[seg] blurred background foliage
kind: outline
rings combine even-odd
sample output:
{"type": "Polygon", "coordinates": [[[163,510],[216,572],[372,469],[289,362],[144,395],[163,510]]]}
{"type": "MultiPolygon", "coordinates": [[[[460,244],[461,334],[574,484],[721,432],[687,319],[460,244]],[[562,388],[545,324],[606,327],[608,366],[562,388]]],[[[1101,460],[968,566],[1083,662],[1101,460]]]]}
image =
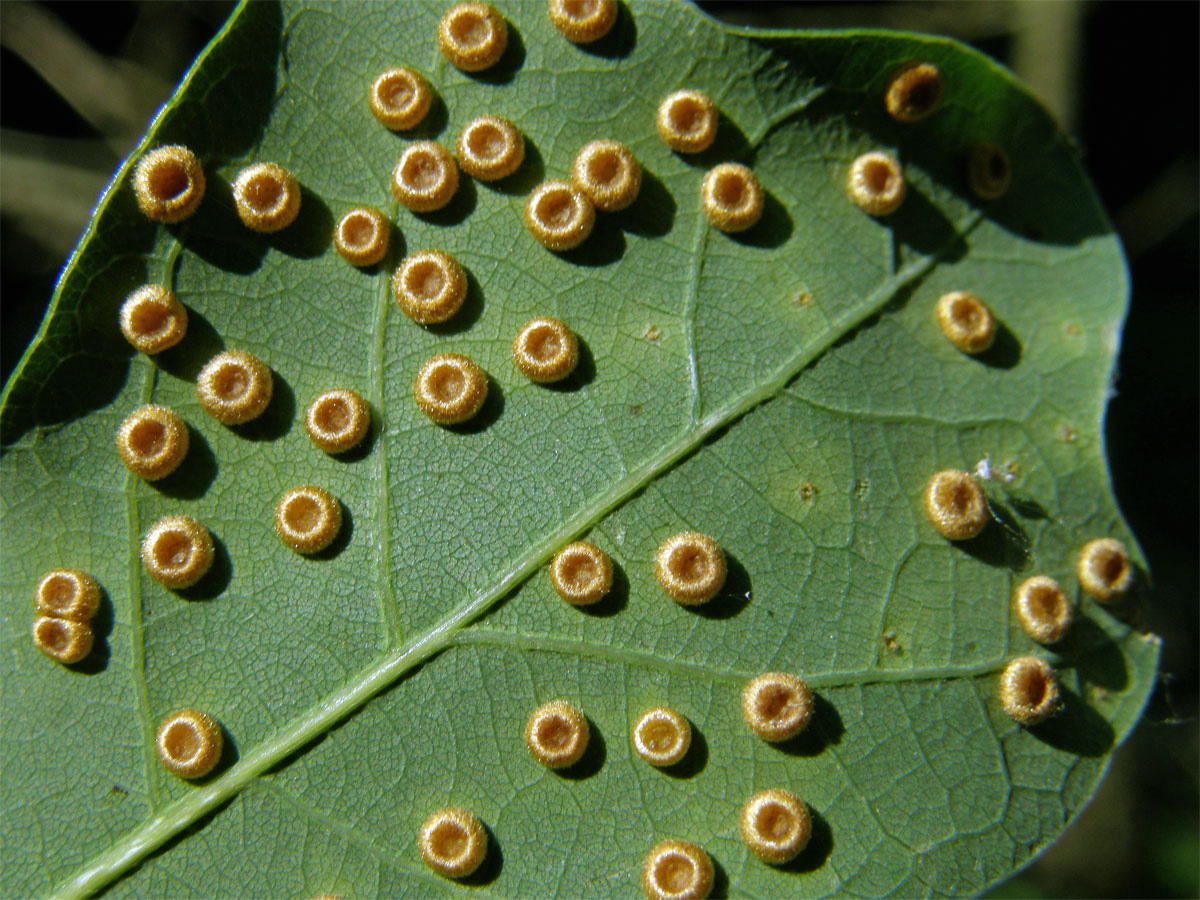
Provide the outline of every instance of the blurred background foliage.
{"type": "MultiPolygon", "coordinates": [[[[1199,748],[1197,723],[1198,583],[1200,303],[1198,134],[1200,123],[1196,51],[1200,4],[1019,0],[947,2],[831,3],[700,2],[706,11],[731,23],[764,27],[813,28],[879,27],[929,32],[962,39],[1013,69],[1040,96],[1075,142],[1125,245],[1132,274],[1133,295],[1106,432],[1117,497],[1150,562],[1156,591],[1142,626],[1164,637],[1162,678],[1145,721],[1117,755],[1111,773],[1088,810],[1060,842],[1024,872],[992,893],[998,897],[1195,897],[1200,895],[1200,836],[1197,824],[1199,748]]],[[[232,2],[9,2],[0,3],[0,370],[6,381],[41,320],[59,271],[83,229],[99,194],[191,62],[232,11],[232,2]]],[[[541,5],[545,0],[508,0],[541,5]]]]}

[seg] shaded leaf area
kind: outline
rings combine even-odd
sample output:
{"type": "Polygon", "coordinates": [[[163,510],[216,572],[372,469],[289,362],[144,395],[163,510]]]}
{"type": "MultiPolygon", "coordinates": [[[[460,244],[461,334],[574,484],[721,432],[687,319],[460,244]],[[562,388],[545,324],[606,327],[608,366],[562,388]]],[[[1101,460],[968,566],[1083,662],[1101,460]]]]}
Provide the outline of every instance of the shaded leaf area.
{"type": "Polygon", "coordinates": [[[951,42],[873,33],[771,37],[727,32],[684,6],[623,7],[615,33],[587,50],[566,43],[533,3],[505,9],[513,36],[497,71],[468,77],[441,60],[433,36],[442,5],[348,6],[253,3],[242,8],[153,126],[144,145],[185,142],[204,160],[210,192],[192,221],[158,230],[138,218],[125,167],[65,275],[45,330],[6,390],[3,423],[4,871],[5,894],[110,888],[115,895],[417,895],[458,891],[422,867],[414,834],[431,810],[452,803],[473,809],[489,827],[493,851],[470,884],[486,895],[630,895],[650,845],[671,836],[701,842],[718,863],[717,893],[751,896],[972,893],[1009,875],[1054,839],[1093,793],[1113,748],[1137,720],[1153,680],[1158,646],[1126,625],[1142,597],[1112,611],[1081,600],[1082,622],[1064,646],[1042,652],[1010,620],[1007,601],[1018,579],[1043,572],[1074,588],[1073,556],[1085,540],[1110,533],[1131,542],[1110,493],[1099,426],[1126,297],[1121,254],[1069,147],[1037,105],[995,65],[951,42]],[[521,227],[523,198],[542,179],[566,177],[578,148],[600,136],[625,141],[647,169],[643,196],[568,254],[545,252],[521,227]],[[467,121],[486,112],[510,117],[528,138],[523,169],[495,186],[465,181],[449,208],[423,217],[398,210],[387,189],[392,165],[415,136],[451,144],[467,121]],[[54,565],[88,569],[106,589],[97,651],[67,671],[39,656],[27,637],[33,584],[54,565]],[[988,486],[996,519],[977,540],[949,546],[924,521],[919,495],[934,470],[1012,463],[1015,482],[988,486]],[[204,416],[191,384],[202,363],[226,346],[258,353],[274,371],[275,398],[262,420],[227,430],[204,416]],[[755,791],[778,785],[801,793],[816,815],[813,845],[791,866],[771,869],[750,857],[736,832],[739,807],[755,791]],[[114,429],[137,404],[169,404],[191,424],[193,449],[179,474],[152,486],[126,475],[112,447],[114,429]],[[470,273],[465,309],[447,325],[423,330],[394,307],[388,276],[406,252],[447,249],[470,273]],[[158,517],[182,511],[207,523],[218,541],[218,565],[197,587],[175,595],[143,576],[137,541],[158,517]],[[740,724],[741,684],[769,668],[801,672],[820,695],[815,726],[797,741],[769,747],[740,724]],[[489,400],[478,420],[453,430],[432,426],[410,398],[416,369],[435,352],[467,353],[490,373],[489,400]],[[730,557],[725,592],[697,610],[670,603],[652,579],[654,549],[683,529],[713,534],[730,557]],[[155,724],[184,705],[210,711],[227,729],[227,759],[200,787],[166,776],[152,753],[155,724]],[[305,188],[300,220],[278,236],[251,235],[238,225],[227,186],[252,159],[287,165],[305,188]],[[147,278],[170,282],[190,312],[187,340],[153,361],[131,356],[115,324],[123,296],[147,278]],[[1064,716],[1034,730],[1016,729],[994,701],[994,679],[1008,658],[1035,651],[1055,661],[1069,690],[1064,716]],[[301,559],[275,538],[272,511],[283,490],[311,482],[329,488],[346,508],[346,530],[330,553],[301,559]],[[563,777],[539,768],[520,739],[531,709],[558,696],[580,703],[598,737],[580,766],[563,777]],[[763,223],[735,238],[710,229],[698,209],[703,172],[727,158],[750,163],[769,194],[763,223]],[[534,315],[558,315],[582,338],[578,374],[554,389],[527,383],[510,360],[511,336],[534,315]],[[343,460],[315,451],[298,420],[315,394],[335,386],[358,389],[374,407],[368,445],[343,460]],[[579,534],[610,552],[618,571],[614,593],[589,612],[563,605],[541,569],[556,549],[579,534]],[[426,74],[440,99],[416,135],[391,135],[368,115],[364,90],[378,70],[403,62],[426,74]],[[709,91],[723,112],[718,144],[695,159],[672,155],[652,130],[658,99],[684,85],[709,91]],[[879,147],[898,154],[912,183],[900,213],[875,222],[848,203],[841,184],[855,155],[879,147]],[[891,123],[878,100],[889,72],[913,57],[938,62],[950,85],[942,110],[917,126],[891,123]],[[996,349],[965,358],[942,338],[931,311],[939,294],[967,287],[989,300],[1004,326],[996,349]],[[699,733],[690,757],[672,771],[653,770],[630,752],[629,727],[646,707],[675,706],[699,733]],[[329,247],[335,219],[359,203],[385,208],[397,224],[388,260],[366,272],[349,268],[329,247]],[[962,154],[978,138],[1006,145],[1016,180],[1007,198],[978,210],[963,187],[962,154]]]}

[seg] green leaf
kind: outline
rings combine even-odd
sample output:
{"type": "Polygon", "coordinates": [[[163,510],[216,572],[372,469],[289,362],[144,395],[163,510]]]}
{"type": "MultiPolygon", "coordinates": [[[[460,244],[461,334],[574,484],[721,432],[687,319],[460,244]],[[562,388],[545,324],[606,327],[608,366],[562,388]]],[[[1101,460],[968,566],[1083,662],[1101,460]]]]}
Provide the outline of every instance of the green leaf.
{"type": "Polygon", "coordinates": [[[771,34],[727,31],[687,6],[629,4],[612,36],[583,49],[556,34],[541,3],[508,4],[512,43],[496,72],[468,77],[440,58],[434,29],[447,4],[262,3],[241,6],[116,177],[64,275],[44,327],[4,394],[0,894],[347,897],[463,893],[422,866],[415,833],[432,810],[453,803],[473,810],[491,829],[492,850],[472,889],[483,896],[635,895],[648,848],[667,837],[698,842],[718,863],[717,894],[787,896],[975,893],[1016,871],[1058,836],[1091,797],[1114,749],[1135,724],[1155,678],[1158,642],[1127,625],[1143,595],[1110,609],[1081,596],[1077,626],[1061,648],[1037,648],[1009,616],[1010,592],[1027,575],[1047,573],[1078,594],[1073,560],[1084,541],[1111,534],[1135,546],[1111,497],[1100,425],[1127,296],[1122,253],[1069,144],[1037,102],[994,63],[951,41],[882,32],[771,34]],[[449,209],[425,217],[398,210],[388,191],[391,166],[413,135],[392,135],[368,114],[365,89],[379,70],[402,62],[426,74],[440,99],[419,134],[452,145],[461,126],[483,112],[512,118],[529,139],[525,166],[499,187],[465,180],[449,209]],[[522,228],[523,199],[543,178],[564,177],[583,143],[602,136],[626,142],[648,170],[641,198],[627,213],[603,215],[585,246],[561,255],[542,250],[522,228]],[[95,653],[67,669],[40,655],[28,637],[37,578],[59,565],[91,571],[106,590],[95,653]],[[181,226],[157,227],[138,215],[128,176],[145,149],[178,141],[200,154],[210,185],[199,213],[181,226]],[[932,473],[985,460],[1017,466],[1013,485],[988,484],[996,521],[975,541],[950,545],[924,519],[920,494],[932,473]],[[472,274],[467,307],[448,326],[425,330],[403,316],[390,297],[389,276],[403,254],[428,247],[451,251],[472,274]],[[200,366],[222,346],[258,353],[275,371],[276,396],[262,421],[230,430],[202,413],[192,383],[200,366]],[[153,486],[126,474],[112,444],[120,420],[143,401],[173,406],[191,425],[193,447],[179,475],[153,486]],[[737,832],[739,808],[754,791],[779,785],[801,794],[816,815],[814,840],[797,862],[777,870],[750,857],[737,832]],[[474,427],[443,430],[418,412],[409,387],[422,361],[441,351],[468,353],[491,374],[491,398],[474,427]],[[177,595],[145,577],[138,541],[156,519],[175,512],[205,521],[219,541],[218,566],[198,588],[177,595]],[[689,610],[668,600],[653,580],[653,553],[669,534],[694,529],[714,535],[730,556],[728,587],[708,606],[689,610]],[[740,720],[740,688],[750,676],[776,668],[803,674],[820,697],[813,727],[783,747],[757,740],[740,720]],[[236,222],[228,185],[250,160],[276,161],[297,173],[305,192],[299,221],[274,237],[249,233],[236,222]],[[195,785],[168,775],[154,756],[156,725],[179,707],[200,707],[224,723],[230,748],[219,772],[195,785]],[[343,500],[348,524],[334,551],[311,560],[292,553],[273,534],[273,507],[286,488],[320,483],[343,500]],[[126,293],[150,279],[171,284],[192,316],[185,342],[154,359],[133,355],[116,326],[126,293]],[[510,339],[527,319],[550,313],[570,323],[586,346],[580,373],[562,389],[529,384],[510,361],[510,339]],[[580,704],[594,726],[594,747],[571,778],[544,771],[524,749],[523,725],[536,705],[561,696],[580,704]],[[762,224],[737,238],[713,230],[700,214],[699,185],[707,167],[732,158],[751,165],[770,196],[762,224]],[[997,675],[1011,657],[1035,653],[1057,666],[1068,698],[1064,714],[1034,729],[1016,727],[996,702],[997,675]],[[367,450],[340,461],[314,449],[300,421],[311,398],[335,386],[369,397],[376,418],[367,450]],[[618,586],[595,614],[568,607],[554,596],[544,566],[563,543],[585,535],[613,555],[618,586]],[[696,159],[670,153],[653,129],[658,100],[681,86],[708,91],[723,113],[717,145],[696,159]],[[876,148],[901,158],[911,189],[898,214],[875,221],[848,202],[842,185],[854,156],[876,148]],[[695,725],[698,744],[680,772],[655,771],[631,752],[629,726],[643,710],[666,703],[695,725]],[[352,270],[330,248],[333,221],[358,203],[391,210],[397,247],[378,270],[352,270]],[[954,288],[983,295],[1004,325],[997,350],[966,358],[941,337],[931,307],[954,288]],[[948,88],[938,112],[914,126],[890,121],[880,101],[889,73],[914,58],[938,63],[948,88]],[[979,139],[1004,145],[1015,177],[1007,197],[980,207],[965,188],[962,159],[979,139]]]}

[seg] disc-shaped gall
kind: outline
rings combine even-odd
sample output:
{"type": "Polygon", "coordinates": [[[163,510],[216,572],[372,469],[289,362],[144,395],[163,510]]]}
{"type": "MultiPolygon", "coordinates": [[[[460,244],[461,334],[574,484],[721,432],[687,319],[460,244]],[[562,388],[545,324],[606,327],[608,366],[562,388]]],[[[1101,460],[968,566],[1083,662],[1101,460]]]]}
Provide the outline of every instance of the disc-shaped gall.
{"type": "Polygon", "coordinates": [[[564,769],[578,762],[586,750],[590,739],[590,729],[586,717],[576,706],[564,700],[556,700],[541,706],[535,710],[528,721],[525,733],[526,744],[532,756],[540,763],[550,769],[564,769]]]}
{"type": "Polygon", "coordinates": [[[524,219],[527,228],[537,241],[550,250],[563,251],[572,249],[583,243],[591,233],[595,223],[595,209],[592,203],[582,191],[565,181],[546,181],[529,196],[525,206],[524,219]]]}
{"type": "Polygon", "coordinates": [[[906,194],[906,182],[900,165],[895,158],[883,152],[870,152],[857,157],[851,166],[847,180],[847,190],[852,201],[864,211],[875,218],[893,214],[900,206],[906,194]]]}
{"type": "Polygon", "coordinates": [[[957,541],[967,540],[978,536],[990,519],[990,512],[985,493],[975,478],[962,470],[944,470],[935,474],[929,481],[924,496],[924,504],[927,516],[936,530],[948,540],[957,541]]]}
{"type": "Polygon", "coordinates": [[[418,841],[419,850],[424,861],[434,871],[447,878],[457,879],[468,877],[479,868],[487,854],[488,840],[486,829],[475,815],[458,807],[449,807],[433,813],[421,828],[418,841]]]}
{"type": "Polygon", "coordinates": [[[1074,612],[1071,602],[1058,582],[1048,576],[1035,576],[1023,581],[1014,594],[1013,602],[1018,621],[1027,635],[1037,642],[1049,645],[1061,641],[1067,633],[1073,621],[1074,612]]]}
{"type": "Polygon", "coordinates": [[[466,296],[468,283],[465,271],[453,256],[440,250],[425,250],[408,256],[397,269],[392,281],[393,294],[405,314],[414,321],[426,325],[444,322],[454,316],[462,306],[466,296]]]}
{"type": "Polygon", "coordinates": [[[120,311],[120,324],[122,332],[128,342],[141,353],[157,354],[178,344],[186,334],[188,323],[187,311],[174,294],[163,285],[147,283],[131,293],[122,304],[120,311]]]}
{"type": "Polygon", "coordinates": [[[130,472],[147,481],[157,481],[175,472],[189,451],[190,435],[188,427],[175,412],[163,406],[147,405],[136,410],[124,420],[117,433],[117,448],[122,461],[130,472]]]}
{"type": "Polygon", "coordinates": [[[292,224],[299,214],[301,203],[301,189],[294,175],[289,171],[274,163],[258,163],[241,170],[233,186],[233,195],[238,216],[246,227],[258,232],[271,233],[281,230],[292,224]]]}
{"type": "Polygon", "coordinates": [[[725,233],[738,233],[753,227],[761,218],[764,207],[764,192],[753,172],[745,166],[737,163],[721,163],[706,174],[702,184],[702,205],[705,216],[712,225],[725,233]]]}
{"type": "Polygon", "coordinates": [[[420,371],[414,384],[414,398],[422,412],[439,425],[452,425],[467,421],[478,413],[486,400],[488,389],[487,375],[481,367],[468,357],[458,354],[440,354],[427,362],[420,371]]]}
{"type": "Polygon", "coordinates": [[[156,738],[156,747],[160,761],[167,770],[183,778],[194,779],[201,778],[213,771],[220,760],[224,743],[223,731],[220,724],[207,713],[194,709],[183,709],[169,716],[161,725],[156,738]]]}
{"type": "Polygon", "coordinates": [[[800,854],[809,843],[812,830],[811,814],[806,804],[792,792],[782,789],[770,789],[756,794],[743,806],[739,822],[741,835],[748,849],[760,860],[775,865],[786,864],[800,854]]]}
{"type": "Polygon", "coordinates": [[[35,591],[35,607],[39,616],[46,616],[84,623],[89,622],[100,608],[101,592],[98,584],[92,576],[79,570],[59,569],[46,573],[39,581],[35,591]]]}
{"type": "Polygon", "coordinates": [[[969,188],[979,198],[986,201],[1000,199],[1007,191],[1011,182],[1012,173],[1007,155],[999,145],[991,142],[982,141],[974,144],[968,152],[966,166],[966,177],[969,188]]]}
{"type": "Polygon", "coordinates": [[[459,173],[454,158],[446,148],[433,141],[419,141],[408,147],[401,156],[393,172],[391,184],[392,193],[403,206],[412,211],[420,213],[432,212],[443,208],[451,201],[459,185],[459,173]]]}
{"type": "Polygon", "coordinates": [[[282,542],[298,553],[308,555],[322,552],[337,538],[342,526],[343,517],[340,501],[328,491],[318,486],[308,485],[288,490],[278,502],[275,518],[276,530],[282,542]]]}
{"type": "Polygon", "coordinates": [[[709,148],[716,137],[718,122],[718,113],[713,101],[705,94],[696,90],[681,90],[671,94],[662,101],[657,111],[656,126],[661,140],[677,152],[687,154],[699,153],[709,148]]]}
{"type": "Polygon", "coordinates": [[[923,119],[935,111],[944,94],[944,79],[938,66],[929,62],[914,62],[901,67],[891,78],[885,92],[885,103],[888,113],[896,120],[905,123],[913,123],[923,119]]]}
{"type": "Polygon", "coordinates": [[[431,106],[432,93],[426,79],[415,71],[406,67],[395,67],[382,72],[372,83],[369,93],[369,105],[372,113],[379,122],[391,131],[404,131],[413,129],[423,121],[431,106]]]}
{"type": "Polygon", "coordinates": [[[693,843],[671,840],[658,844],[650,851],[643,865],[642,886],[648,900],[706,900],[713,888],[715,870],[711,857],[704,849],[693,843]]]}
{"type": "Polygon", "coordinates": [[[947,339],[962,352],[973,355],[985,352],[993,345],[997,331],[996,320],[988,304],[972,293],[965,291],[952,291],[940,297],[936,305],[936,315],[940,328],[947,339]]]}
{"type": "Polygon", "coordinates": [[[635,749],[639,756],[652,765],[659,767],[675,765],[687,755],[692,739],[692,730],[689,721],[675,710],[665,707],[657,707],[646,712],[638,720],[633,729],[632,738],[635,749]]]}
{"type": "Polygon", "coordinates": [[[362,207],[349,210],[339,221],[334,232],[334,243],[338,253],[348,262],[357,267],[368,267],[379,263],[387,253],[390,241],[390,223],[381,211],[372,207],[362,207]]]}
{"type": "Polygon", "coordinates": [[[543,317],[532,320],[523,327],[514,340],[512,348],[512,353],[515,364],[529,379],[540,383],[553,383],[567,378],[576,368],[579,358],[578,341],[572,330],[557,318],[543,317]]]}
{"type": "Polygon", "coordinates": [[[1113,538],[1101,538],[1089,542],[1082,548],[1077,561],[1077,575],[1083,590],[1101,603],[1114,603],[1131,588],[1134,580],[1135,569],[1127,549],[1123,543],[1113,538]]]}
{"type": "Polygon", "coordinates": [[[596,140],[585,145],[576,156],[572,169],[572,183],[589,198],[596,209],[605,212],[616,212],[629,207],[636,199],[640,191],[642,179],[642,167],[631,151],[623,144],[610,140],[596,140]]]}
{"type": "Polygon", "coordinates": [[[155,149],[141,158],[134,171],[133,184],[139,208],[148,219],[165,224],[177,223],[191,216],[201,203],[206,189],[206,182],[203,170],[195,154],[185,146],[169,145],[155,149]]]}
{"type": "Polygon", "coordinates": [[[485,70],[495,65],[503,55],[508,43],[507,23],[497,9],[490,4],[479,2],[464,2],[456,5],[441,19],[438,30],[438,44],[445,58],[461,71],[472,73],[485,70]]]}
{"type": "Polygon", "coordinates": [[[465,172],[476,179],[487,182],[498,180],[513,174],[520,167],[525,155],[525,143],[522,134],[511,121],[495,115],[485,115],[472,120],[460,133],[456,146],[456,155],[459,167],[465,172]]]}
{"type": "Polygon", "coordinates": [[[791,673],[769,672],[758,676],[750,681],[742,692],[742,708],[744,719],[752,731],[767,742],[778,742],[786,740],[806,729],[814,712],[814,699],[811,690],[803,680],[791,673]]]}
{"type": "Polygon", "coordinates": [[[1036,657],[1028,656],[1012,660],[1006,667],[1001,675],[999,693],[1001,704],[1008,715],[1023,726],[1032,726],[1042,723],[1061,709],[1061,696],[1057,677],[1051,665],[1036,657]]]}
{"type": "Polygon", "coordinates": [[[94,631],[89,623],[50,616],[38,616],[34,621],[32,628],[32,638],[35,647],[45,655],[64,665],[70,665],[80,662],[90,654],[94,644],[94,631]]]}
{"type": "Polygon", "coordinates": [[[610,32],[618,17],[618,5],[616,0],[549,0],[549,16],[555,28],[572,43],[579,44],[591,43],[602,38],[610,32]]]}
{"type": "Polygon", "coordinates": [[[660,546],[655,559],[655,575],[662,589],[678,603],[689,606],[702,604],[712,599],[724,585],[728,566],[723,550],[711,537],[697,532],[686,532],[672,536],[660,546]]]}
{"type": "Polygon", "coordinates": [[[191,517],[183,516],[170,516],[162,519],[152,527],[143,540],[141,548],[141,557],[147,573],[156,581],[170,589],[183,589],[193,586],[207,574],[213,564],[215,553],[212,537],[207,528],[191,517]]]}
{"type": "Polygon", "coordinates": [[[570,605],[583,606],[596,603],[608,594],[613,585],[613,567],[610,557],[599,548],[588,542],[578,541],[568,545],[558,552],[551,563],[550,572],[553,587],[560,597],[570,605]]]}
{"type": "Polygon", "coordinates": [[[338,454],[346,452],[359,445],[366,435],[370,426],[370,409],[368,404],[357,392],[347,389],[335,389],[323,393],[313,400],[305,415],[305,428],[314,445],[328,454],[338,454]]]}
{"type": "Polygon", "coordinates": [[[211,359],[202,369],[197,379],[197,393],[200,404],[213,418],[226,425],[244,424],[260,416],[270,403],[273,393],[273,379],[271,371],[262,360],[245,351],[235,350],[221,353],[211,359]]]}

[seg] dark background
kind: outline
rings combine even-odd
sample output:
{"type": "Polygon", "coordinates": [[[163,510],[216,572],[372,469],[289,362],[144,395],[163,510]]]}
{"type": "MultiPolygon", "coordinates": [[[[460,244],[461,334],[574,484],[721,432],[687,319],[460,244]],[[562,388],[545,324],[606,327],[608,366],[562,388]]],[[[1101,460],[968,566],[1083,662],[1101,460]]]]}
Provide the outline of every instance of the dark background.
{"type": "MultiPolygon", "coordinates": [[[[1091,806],[1057,846],[993,894],[1012,897],[1195,897],[1200,895],[1200,835],[1197,830],[1198,778],[1197,682],[1198,630],[1198,386],[1200,382],[1200,296],[1197,37],[1200,32],[1200,4],[1019,1],[933,2],[845,3],[701,2],[702,9],[731,22],[766,27],[818,28],[885,27],[956,36],[1014,69],[1045,101],[1075,141],[1127,249],[1134,291],[1106,430],[1117,498],[1149,561],[1155,588],[1145,627],[1164,637],[1162,677],[1146,720],[1116,756],[1111,773],[1091,806]]],[[[100,192],[190,63],[232,11],[231,2],[18,3],[0,2],[0,375],[6,381],[44,314],[55,281],[100,192]]]]}

